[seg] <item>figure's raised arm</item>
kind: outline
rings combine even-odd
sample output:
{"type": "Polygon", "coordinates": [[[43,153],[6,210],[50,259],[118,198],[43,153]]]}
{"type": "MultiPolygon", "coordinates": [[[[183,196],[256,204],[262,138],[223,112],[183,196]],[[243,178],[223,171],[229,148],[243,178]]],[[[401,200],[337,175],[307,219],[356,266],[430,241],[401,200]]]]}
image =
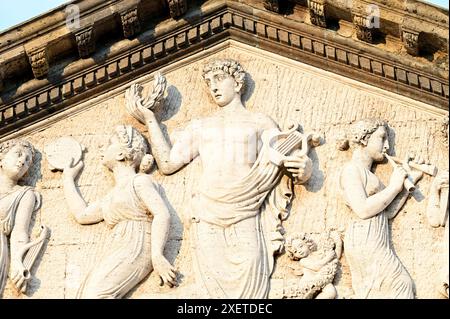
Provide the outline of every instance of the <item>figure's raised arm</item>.
{"type": "Polygon", "coordinates": [[[182,132],[178,136],[173,146],[166,139],[154,115],[145,121],[149,132],[149,141],[151,145],[153,155],[155,159],[159,169],[163,174],[168,175],[175,173],[193,160],[198,154],[198,143],[195,132],[192,125],[190,125],[182,132]]]}
{"type": "Polygon", "coordinates": [[[195,142],[194,135],[192,131],[187,128],[183,134],[172,147],[171,143],[167,140],[153,111],[152,110],[156,104],[160,103],[165,86],[164,77],[160,76],[156,78],[156,84],[154,89],[152,95],[145,99],[141,97],[142,86],[134,85],[129,88],[126,93],[127,111],[136,119],[147,126],[149,134],[149,140],[155,160],[161,173],[168,175],[175,173],[191,161],[198,153],[198,148],[195,142]]]}
{"type": "Polygon", "coordinates": [[[78,164],[73,167],[71,162],[66,168],[65,166],[63,173],[63,185],[65,197],[67,204],[72,215],[76,221],[80,224],[84,225],[97,223],[103,221],[103,216],[101,211],[100,202],[95,202],[88,205],[78,191],[74,180],[84,166],[82,160],[78,164]]]}

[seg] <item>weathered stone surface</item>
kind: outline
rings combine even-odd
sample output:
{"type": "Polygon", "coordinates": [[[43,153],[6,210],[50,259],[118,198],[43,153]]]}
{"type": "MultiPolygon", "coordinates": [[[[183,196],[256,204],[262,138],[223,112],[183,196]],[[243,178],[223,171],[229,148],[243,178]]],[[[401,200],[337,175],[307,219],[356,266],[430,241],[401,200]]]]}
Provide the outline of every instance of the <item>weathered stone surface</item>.
{"type": "Polygon", "coordinates": [[[95,44],[94,27],[90,26],[83,29],[79,30],[75,33],[75,36],[78,48],[79,55],[81,58],[85,58],[92,54],[95,50],[95,44]]]}
{"type": "MultiPolygon", "coordinates": [[[[244,98],[247,110],[269,114],[283,129],[293,120],[301,123],[304,130],[321,132],[326,142],[312,152],[313,174],[309,182],[302,186],[295,186],[295,196],[289,217],[284,224],[287,235],[298,231],[319,235],[333,228],[341,233],[352,215],[340,198],[338,179],[340,169],[349,159],[349,154],[335,150],[335,142],[340,133],[357,120],[369,117],[383,117],[395,132],[395,154],[401,156],[412,151],[418,153],[440,168],[448,168],[448,153],[440,138],[440,123],[445,112],[390,92],[378,89],[290,60],[239,44],[234,44],[216,53],[204,55],[187,63],[183,61],[174,68],[163,69],[169,84],[165,105],[166,111],[157,111],[170,136],[184,128],[190,120],[207,116],[217,108],[209,99],[201,74],[204,63],[213,58],[232,58],[240,61],[250,76],[244,98]]],[[[60,174],[51,172],[45,158],[38,158],[25,182],[36,187],[43,196],[43,207],[35,219],[51,228],[51,239],[39,260],[39,267],[30,286],[30,298],[73,298],[84,276],[108,245],[107,238],[110,231],[104,224],[80,226],[70,217],[64,202],[60,174]]],[[[118,95],[106,93],[94,103],[88,103],[73,114],[68,113],[42,129],[19,132],[20,137],[30,141],[39,150],[58,137],[71,136],[90,150],[84,156],[85,167],[78,182],[81,192],[89,202],[104,196],[112,184],[112,175],[98,162],[100,151],[107,141],[112,130],[118,124],[132,124],[146,136],[145,128],[126,113],[124,94],[127,84],[118,95]]],[[[431,274],[439,271],[443,258],[444,244],[442,240],[444,228],[431,228],[426,221],[427,192],[432,181],[432,177],[424,176],[418,188],[392,223],[392,240],[395,251],[415,283],[418,298],[440,298],[431,274]]],[[[151,174],[161,186],[160,192],[170,205],[172,220],[165,255],[180,270],[184,277],[180,289],[192,282],[190,244],[189,232],[183,228],[183,219],[189,211],[190,196],[198,180],[199,160],[195,161],[175,175],[163,176],[156,171],[151,174]]],[[[159,278],[153,273],[128,296],[134,298],[172,293],[171,289],[159,286],[159,278]]],[[[340,299],[352,295],[350,274],[344,251],[337,276],[334,282],[340,299]]],[[[287,270],[291,262],[286,254],[278,259],[273,279],[278,280],[294,275],[287,270]]],[[[385,184],[393,170],[388,164],[379,164],[375,172],[385,184]]],[[[4,294],[6,298],[16,297],[9,283],[4,294]]],[[[137,79],[147,91],[151,83],[148,79],[137,79]]],[[[72,94],[72,88],[69,82],[63,94],[72,94]]],[[[372,64],[381,73],[385,72],[380,65],[372,64]]],[[[114,70],[108,68],[108,73],[119,70],[117,63],[114,70]]],[[[36,225],[33,229],[33,235],[37,232],[36,225]]]]}
{"type": "Polygon", "coordinates": [[[184,14],[187,10],[187,0],[167,0],[169,6],[170,12],[170,16],[173,18],[175,18],[179,17],[184,14]]]}

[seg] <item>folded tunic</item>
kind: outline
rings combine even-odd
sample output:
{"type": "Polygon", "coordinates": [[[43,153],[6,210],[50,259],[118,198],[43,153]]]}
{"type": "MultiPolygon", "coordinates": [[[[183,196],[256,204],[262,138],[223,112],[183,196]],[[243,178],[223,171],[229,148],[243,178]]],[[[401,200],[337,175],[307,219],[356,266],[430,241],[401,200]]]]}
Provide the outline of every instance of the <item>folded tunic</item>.
{"type": "MultiPolygon", "coordinates": [[[[369,299],[414,299],[413,283],[410,276],[394,252],[390,245],[388,217],[385,211],[365,220],[359,218],[353,213],[352,218],[346,230],[344,241],[344,248],[346,259],[349,265],[352,278],[352,286],[356,298],[369,299]]],[[[366,168],[361,175],[366,194],[370,196],[381,191],[383,187],[376,176],[366,168]],[[368,179],[372,176],[372,180],[368,179]]]]}
{"type": "Polygon", "coordinates": [[[287,207],[292,197],[292,182],[288,177],[283,175],[279,167],[264,159],[265,155],[263,150],[248,174],[239,181],[233,184],[220,187],[215,185],[201,185],[199,190],[192,199],[191,215],[194,223],[191,228],[192,247],[194,252],[194,269],[197,286],[205,292],[205,297],[214,298],[267,298],[269,291],[269,282],[273,269],[275,252],[281,251],[284,241],[281,231],[281,220],[287,217],[287,207]]]}
{"type": "Polygon", "coordinates": [[[151,221],[149,213],[136,192],[135,181],[139,175],[151,179],[148,175],[138,174],[128,181],[124,189],[114,189],[106,196],[102,203],[103,216],[105,221],[113,230],[106,243],[105,250],[88,273],[77,293],[77,298],[90,298],[94,299],[107,298],[121,298],[146,277],[153,269],[151,257],[151,221]]]}
{"type": "Polygon", "coordinates": [[[7,198],[12,197],[13,198],[8,208],[4,211],[0,211],[0,296],[1,296],[5,287],[7,279],[9,268],[9,260],[8,237],[11,233],[14,227],[15,217],[21,200],[27,192],[33,192],[36,201],[35,202],[33,213],[40,208],[40,197],[39,193],[35,192],[33,188],[28,186],[20,187],[15,191],[7,195],[0,199],[0,201],[6,200],[7,198]]]}

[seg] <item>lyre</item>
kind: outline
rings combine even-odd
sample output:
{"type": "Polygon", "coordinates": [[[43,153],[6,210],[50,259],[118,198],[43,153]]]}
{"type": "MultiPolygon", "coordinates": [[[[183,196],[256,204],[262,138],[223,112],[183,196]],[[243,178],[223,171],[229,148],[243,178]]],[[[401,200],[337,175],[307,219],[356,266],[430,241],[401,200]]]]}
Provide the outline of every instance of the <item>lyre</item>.
{"type": "Polygon", "coordinates": [[[281,166],[285,157],[289,155],[293,151],[300,148],[299,156],[307,155],[311,146],[316,148],[320,143],[320,136],[315,133],[300,133],[298,130],[299,125],[291,125],[287,131],[279,132],[277,129],[265,131],[262,136],[263,143],[268,149],[268,157],[271,162],[277,166],[281,166]]]}

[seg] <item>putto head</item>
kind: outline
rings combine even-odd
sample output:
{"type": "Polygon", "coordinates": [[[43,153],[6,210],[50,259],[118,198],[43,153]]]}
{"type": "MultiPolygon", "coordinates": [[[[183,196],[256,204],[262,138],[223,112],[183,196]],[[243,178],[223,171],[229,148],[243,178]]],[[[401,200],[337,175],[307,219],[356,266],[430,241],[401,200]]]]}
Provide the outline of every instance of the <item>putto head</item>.
{"type": "Polygon", "coordinates": [[[153,157],[149,154],[147,154],[149,150],[148,144],[140,132],[131,126],[120,125],[115,128],[114,132],[110,138],[110,143],[103,157],[103,164],[112,170],[117,162],[125,162],[133,166],[137,169],[138,168],[143,172],[147,172],[153,163],[153,157]]]}
{"type": "Polygon", "coordinates": [[[6,141],[0,144],[0,169],[3,174],[7,174],[11,179],[17,180],[23,177],[26,173],[30,167],[33,161],[35,154],[35,150],[31,143],[27,141],[16,139],[6,141]]]}
{"type": "Polygon", "coordinates": [[[315,242],[310,238],[308,234],[304,233],[295,233],[287,238],[285,246],[288,257],[292,260],[296,261],[306,257],[312,252],[317,250],[317,246],[315,242]]]}

